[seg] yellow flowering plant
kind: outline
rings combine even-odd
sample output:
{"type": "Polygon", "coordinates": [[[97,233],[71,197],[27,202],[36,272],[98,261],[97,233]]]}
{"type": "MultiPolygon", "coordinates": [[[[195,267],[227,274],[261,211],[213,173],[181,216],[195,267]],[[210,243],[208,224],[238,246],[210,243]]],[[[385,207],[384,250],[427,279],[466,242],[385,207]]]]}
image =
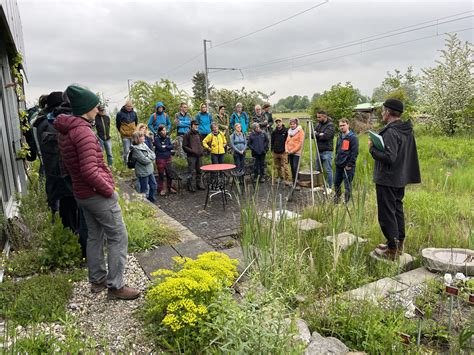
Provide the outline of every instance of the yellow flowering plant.
{"type": "Polygon", "coordinates": [[[160,269],[151,274],[156,277],[156,283],[146,294],[146,314],[149,321],[155,324],[164,326],[165,330],[171,330],[173,336],[179,336],[179,332],[191,333],[208,314],[207,308],[225,288],[230,287],[237,277],[237,260],[231,259],[224,253],[216,252],[209,252],[200,255],[195,259],[178,257],[174,259],[177,270],[160,269]]]}

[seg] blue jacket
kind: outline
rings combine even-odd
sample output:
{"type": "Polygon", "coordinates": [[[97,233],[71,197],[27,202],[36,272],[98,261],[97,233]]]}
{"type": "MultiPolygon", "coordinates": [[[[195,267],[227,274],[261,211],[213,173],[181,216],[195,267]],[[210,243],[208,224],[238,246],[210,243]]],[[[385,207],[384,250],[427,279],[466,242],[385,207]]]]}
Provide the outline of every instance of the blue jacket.
{"type": "Polygon", "coordinates": [[[168,114],[163,111],[160,115],[156,112],[152,114],[151,115],[148,122],[148,127],[151,132],[156,135],[157,134],[157,130],[159,125],[164,125],[166,128],[167,134],[170,134],[171,130],[171,122],[169,118],[168,114]]]}
{"type": "Polygon", "coordinates": [[[230,126],[233,131],[235,123],[240,123],[242,126],[242,131],[245,135],[246,134],[248,129],[249,123],[249,118],[248,114],[244,111],[243,111],[240,116],[235,112],[233,112],[230,118],[230,126]]]}
{"type": "Polygon", "coordinates": [[[343,138],[342,134],[340,134],[337,140],[336,146],[336,150],[335,165],[340,168],[345,168],[347,165],[353,168],[356,166],[356,162],[359,151],[359,147],[358,140],[357,136],[350,130],[347,135],[343,138]]]}
{"type": "Polygon", "coordinates": [[[211,133],[211,131],[212,115],[206,112],[206,113],[199,112],[195,117],[195,120],[199,122],[198,131],[201,135],[206,135],[210,133],[211,133]]]}
{"type": "Polygon", "coordinates": [[[190,117],[188,112],[184,117],[179,111],[177,114],[176,112],[175,118],[179,121],[177,125],[177,134],[179,135],[183,135],[189,131],[190,129],[191,118],[190,117]]]}
{"type": "Polygon", "coordinates": [[[132,123],[133,121],[137,126],[138,124],[138,119],[137,115],[135,111],[132,111],[128,112],[125,108],[125,106],[121,108],[121,110],[117,113],[116,120],[116,127],[120,132],[120,127],[122,122],[128,123],[132,123]]]}
{"type": "Polygon", "coordinates": [[[154,142],[156,155],[157,160],[158,159],[167,159],[171,157],[172,156],[171,152],[173,148],[173,144],[171,142],[170,137],[166,136],[164,137],[160,134],[156,135],[154,142]]]}
{"type": "Polygon", "coordinates": [[[236,152],[245,151],[247,147],[247,140],[244,134],[236,134],[236,132],[235,132],[231,134],[230,138],[230,142],[231,146],[235,153],[236,152]]]}
{"type": "Polygon", "coordinates": [[[269,143],[267,135],[262,131],[258,133],[254,131],[250,133],[248,142],[248,146],[251,150],[253,156],[255,155],[259,155],[264,154],[268,151],[268,147],[269,143]]]}

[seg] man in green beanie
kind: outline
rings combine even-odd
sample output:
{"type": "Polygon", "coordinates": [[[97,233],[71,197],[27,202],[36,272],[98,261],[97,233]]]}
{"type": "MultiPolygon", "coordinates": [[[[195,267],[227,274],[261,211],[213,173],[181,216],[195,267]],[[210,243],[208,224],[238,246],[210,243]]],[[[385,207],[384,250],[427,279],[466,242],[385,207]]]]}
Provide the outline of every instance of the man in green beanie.
{"type": "Polygon", "coordinates": [[[129,300],[139,297],[140,292],[135,289],[125,286],[123,276],[127,258],[128,236],[123,220],[111,171],[104,162],[102,150],[98,140],[91,128],[91,123],[95,118],[98,112],[99,98],[91,91],[78,85],[71,85],[65,90],[72,109],[72,115],[62,114],[55,119],[54,126],[60,132],[59,143],[60,152],[65,167],[72,179],[74,195],[78,204],[83,210],[88,228],[87,260],[91,292],[98,293],[108,288],[108,299],[120,299],[129,300]],[[105,265],[104,248],[104,237],[108,250],[108,269],[105,265]]]}

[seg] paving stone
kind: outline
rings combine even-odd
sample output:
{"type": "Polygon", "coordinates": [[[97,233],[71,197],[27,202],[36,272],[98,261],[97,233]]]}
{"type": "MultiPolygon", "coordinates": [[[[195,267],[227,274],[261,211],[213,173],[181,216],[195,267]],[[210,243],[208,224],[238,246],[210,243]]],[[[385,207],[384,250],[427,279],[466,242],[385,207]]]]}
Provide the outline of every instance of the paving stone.
{"type": "Polygon", "coordinates": [[[370,299],[376,301],[380,298],[384,298],[391,293],[397,293],[406,290],[409,286],[401,283],[392,278],[384,278],[365,285],[359,288],[346,292],[350,299],[356,299],[360,300],[365,299],[370,299]]]}
{"type": "Polygon", "coordinates": [[[188,242],[178,244],[173,246],[176,251],[183,257],[189,257],[195,259],[199,255],[206,252],[215,251],[215,249],[201,239],[199,238],[195,240],[186,241],[188,242]]]}
{"type": "Polygon", "coordinates": [[[151,273],[159,269],[171,269],[174,264],[172,257],[179,256],[175,249],[170,246],[161,246],[154,249],[144,252],[136,253],[135,255],[140,265],[143,269],[150,280],[152,279],[151,273]]]}
{"type": "Polygon", "coordinates": [[[400,274],[394,277],[394,279],[401,283],[405,285],[412,286],[420,284],[437,277],[435,273],[430,272],[429,270],[424,267],[419,267],[419,268],[400,274]]]}
{"type": "Polygon", "coordinates": [[[312,219],[308,218],[304,219],[298,220],[297,225],[298,228],[303,231],[309,231],[314,230],[320,228],[324,226],[324,224],[312,219]]]}
{"type": "Polygon", "coordinates": [[[422,250],[423,264],[429,269],[435,272],[463,273],[468,276],[474,276],[474,250],[461,248],[426,248],[422,250]]]}
{"type": "Polygon", "coordinates": [[[402,253],[395,262],[378,256],[375,252],[376,251],[371,251],[370,255],[373,259],[380,262],[389,263],[398,263],[399,267],[405,270],[409,270],[413,268],[413,265],[414,259],[410,254],[406,253],[402,253]]]}
{"type": "Polygon", "coordinates": [[[342,232],[344,233],[340,233],[336,236],[329,236],[325,237],[326,240],[331,243],[336,243],[339,247],[340,249],[345,250],[349,248],[349,247],[357,242],[360,243],[366,243],[368,239],[364,239],[347,232],[342,232]]]}
{"type": "Polygon", "coordinates": [[[201,240],[201,238],[200,238],[193,233],[188,229],[187,228],[179,232],[178,233],[179,240],[183,243],[186,243],[195,240],[201,240]]]}
{"type": "Polygon", "coordinates": [[[287,210],[277,210],[273,211],[271,210],[266,212],[261,216],[266,219],[278,221],[282,218],[291,219],[300,218],[300,216],[298,213],[287,210]]]}
{"type": "Polygon", "coordinates": [[[247,266],[245,260],[242,249],[240,246],[222,250],[220,251],[226,254],[232,259],[236,259],[239,261],[238,268],[238,269],[241,273],[245,268],[247,266]]]}

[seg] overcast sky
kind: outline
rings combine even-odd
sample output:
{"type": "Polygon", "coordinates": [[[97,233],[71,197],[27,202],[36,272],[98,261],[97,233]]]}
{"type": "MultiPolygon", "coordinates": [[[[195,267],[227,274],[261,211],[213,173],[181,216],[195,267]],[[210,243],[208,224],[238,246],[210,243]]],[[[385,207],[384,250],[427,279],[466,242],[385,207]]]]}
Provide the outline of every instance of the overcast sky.
{"type": "Polygon", "coordinates": [[[300,2],[294,1],[164,1],[34,0],[18,0],[23,28],[29,82],[26,86],[28,103],[34,102],[40,94],[64,89],[72,82],[84,84],[94,91],[100,91],[111,100],[111,108],[122,105],[127,93],[127,81],[145,80],[153,82],[168,77],[191,95],[191,78],[196,71],[203,70],[203,39],[212,40],[208,52],[208,67],[244,68],[242,71],[222,71],[210,74],[210,82],[216,87],[252,89],[266,92],[277,91],[271,101],[290,95],[308,95],[328,89],[335,83],[349,81],[368,96],[388,72],[397,68],[403,71],[411,64],[417,73],[421,68],[433,65],[445,40],[442,33],[463,30],[458,34],[461,39],[473,42],[473,2],[469,0],[417,1],[377,1],[321,0],[300,2]],[[241,37],[311,8],[319,4],[320,6],[279,24],[227,44],[222,43],[241,37]],[[399,29],[405,29],[403,34],[387,33],[399,29]],[[296,57],[317,52],[301,58],[296,57]],[[384,38],[376,37],[385,33],[384,38]]]}

